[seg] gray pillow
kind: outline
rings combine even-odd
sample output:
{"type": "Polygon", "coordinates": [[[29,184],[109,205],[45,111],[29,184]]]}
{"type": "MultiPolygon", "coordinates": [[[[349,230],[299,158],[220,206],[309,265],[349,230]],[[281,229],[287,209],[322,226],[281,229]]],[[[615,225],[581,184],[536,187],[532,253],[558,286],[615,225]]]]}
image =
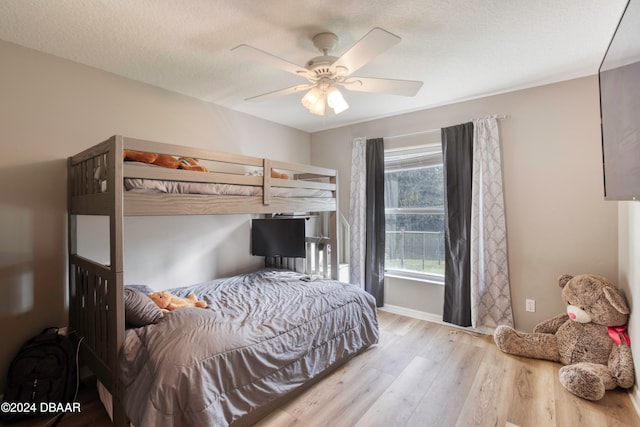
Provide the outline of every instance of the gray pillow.
{"type": "Polygon", "coordinates": [[[163,314],[159,307],[145,294],[137,290],[129,288],[124,288],[125,312],[125,317],[126,323],[136,327],[140,327],[157,322],[163,315],[163,314]]]}
{"type": "Polygon", "coordinates": [[[129,284],[125,286],[125,290],[127,288],[139,291],[146,295],[147,294],[155,292],[154,290],[147,285],[141,284],[129,284]]]}

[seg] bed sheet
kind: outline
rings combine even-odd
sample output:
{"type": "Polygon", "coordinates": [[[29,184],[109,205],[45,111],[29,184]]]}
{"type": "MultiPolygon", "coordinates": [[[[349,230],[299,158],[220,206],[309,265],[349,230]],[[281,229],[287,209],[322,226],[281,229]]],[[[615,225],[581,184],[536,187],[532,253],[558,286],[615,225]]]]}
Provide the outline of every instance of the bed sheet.
{"type": "Polygon", "coordinates": [[[371,296],[356,286],[330,280],[305,281],[302,274],[289,271],[267,269],[184,288],[170,289],[174,294],[184,297],[191,292],[207,302],[209,307],[182,309],[167,313],[159,323],[127,331],[124,348],[121,352],[121,380],[125,387],[126,411],[132,423],[139,427],[150,426],[206,425],[225,426],[237,421],[249,413],[301,386],[335,364],[376,343],[379,339],[375,302],[371,296]]]}

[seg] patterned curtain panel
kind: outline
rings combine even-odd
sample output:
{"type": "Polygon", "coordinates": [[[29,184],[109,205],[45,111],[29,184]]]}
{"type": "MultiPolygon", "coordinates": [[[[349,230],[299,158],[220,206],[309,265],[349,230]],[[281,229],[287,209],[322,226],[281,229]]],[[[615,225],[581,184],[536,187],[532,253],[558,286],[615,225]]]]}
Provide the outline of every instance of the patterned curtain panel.
{"type": "Polygon", "coordinates": [[[350,206],[349,217],[350,245],[349,268],[350,283],[358,285],[364,289],[365,274],[366,232],[366,138],[357,138],[352,141],[352,159],[350,189],[350,206]]]}
{"type": "Polygon", "coordinates": [[[350,282],[360,286],[376,298],[377,306],[383,306],[384,286],[385,215],[384,206],[384,144],[382,138],[371,139],[357,138],[353,140],[352,155],[349,222],[350,226],[350,282]]]}
{"type": "Polygon", "coordinates": [[[494,328],[500,324],[513,326],[507,255],[506,224],[504,209],[503,184],[498,126],[495,117],[473,121],[474,128],[473,141],[473,165],[471,221],[471,308],[472,326],[494,328]]]}

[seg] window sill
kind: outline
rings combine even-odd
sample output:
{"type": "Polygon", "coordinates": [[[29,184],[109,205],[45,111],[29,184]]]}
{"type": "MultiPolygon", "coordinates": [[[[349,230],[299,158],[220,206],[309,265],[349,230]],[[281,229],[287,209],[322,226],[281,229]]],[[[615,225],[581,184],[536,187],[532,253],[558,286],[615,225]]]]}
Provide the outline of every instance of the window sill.
{"type": "Polygon", "coordinates": [[[393,271],[385,271],[385,277],[395,278],[405,280],[417,282],[424,283],[432,285],[437,285],[444,286],[444,281],[437,280],[437,279],[419,275],[417,274],[405,274],[401,272],[393,271]]]}

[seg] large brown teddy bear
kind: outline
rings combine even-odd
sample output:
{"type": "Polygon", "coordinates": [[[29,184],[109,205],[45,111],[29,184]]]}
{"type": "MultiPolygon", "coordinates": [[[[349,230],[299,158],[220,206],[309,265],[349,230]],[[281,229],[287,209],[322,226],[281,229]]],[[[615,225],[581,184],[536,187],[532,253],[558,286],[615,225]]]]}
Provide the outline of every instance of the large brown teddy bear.
{"type": "Polygon", "coordinates": [[[601,399],[606,391],[617,387],[630,388],[634,383],[634,368],[629,339],[625,332],[629,311],[625,298],[615,286],[606,278],[594,275],[586,274],[573,277],[565,274],[559,278],[559,284],[562,289],[562,300],[567,306],[567,313],[544,321],[536,326],[533,333],[521,333],[507,326],[499,326],[494,333],[494,338],[497,345],[503,352],[515,355],[559,362],[565,365],[560,369],[559,378],[561,384],[572,393],[582,398],[595,401],[601,399]]]}
{"type": "Polygon", "coordinates": [[[191,307],[200,307],[204,308],[207,307],[207,303],[201,300],[197,300],[197,298],[194,294],[190,294],[185,298],[178,297],[167,291],[161,291],[159,292],[149,293],[148,297],[154,301],[163,312],[167,312],[175,309],[191,307]]]}

